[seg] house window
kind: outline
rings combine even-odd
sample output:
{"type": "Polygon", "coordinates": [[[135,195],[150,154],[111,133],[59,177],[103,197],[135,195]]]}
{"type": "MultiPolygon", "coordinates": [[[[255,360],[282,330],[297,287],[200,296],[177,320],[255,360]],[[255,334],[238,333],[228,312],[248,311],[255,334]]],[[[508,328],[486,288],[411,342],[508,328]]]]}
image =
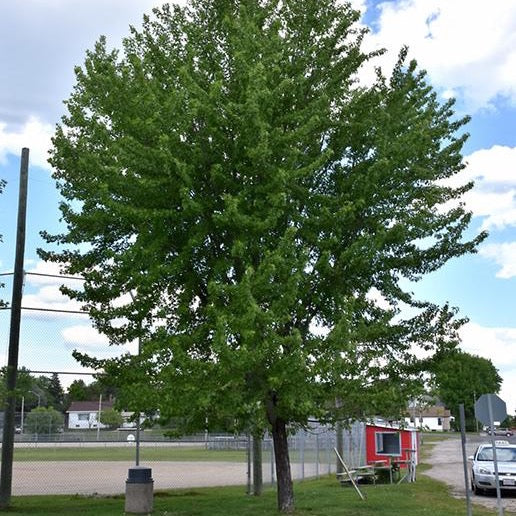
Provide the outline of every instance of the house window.
{"type": "Polygon", "coordinates": [[[81,421],[89,421],[89,414],[78,414],[78,420],[81,421]]]}
{"type": "Polygon", "coordinates": [[[437,425],[440,426],[442,426],[442,418],[438,417],[437,421],[437,425]]]}
{"type": "Polygon", "coordinates": [[[395,432],[376,432],[375,435],[376,450],[376,454],[397,456],[401,455],[401,437],[399,433],[395,432]]]}

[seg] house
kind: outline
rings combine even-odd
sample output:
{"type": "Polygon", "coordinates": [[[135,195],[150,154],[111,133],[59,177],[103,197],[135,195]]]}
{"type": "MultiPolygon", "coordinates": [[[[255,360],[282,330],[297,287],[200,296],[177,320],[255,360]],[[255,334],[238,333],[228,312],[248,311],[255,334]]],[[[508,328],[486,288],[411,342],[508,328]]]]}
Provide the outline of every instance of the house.
{"type": "Polygon", "coordinates": [[[106,426],[99,422],[99,408],[100,411],[113,408],[113,404],[111,401],[107,401],[99,403],[99,401],[73,401],[66,413],[67,415],[67,429],[89,429],[106,428],[106,426]]]}
{"type": "Polygon", "coordinates": [[[414,406],[408,409],[409,414],[405,419],[406,423],[426,430],[435,431],[449,431],[451,428],[450,424],[452,418],[450,410],[449,410],[442,406],[435,405],[435,406],[422,407],[414,406]]]}
{"type": "Polygon", "coordinates": [[[415,466],[419,461],[419,433],[417,429],[412,427],[403,427],[385,422],[375,422],[366,424],[365,430],[366,436],[366,463],[372,463],[381,461],[388,462],[397,462],[403,469],[411,460],[415,466]]]}

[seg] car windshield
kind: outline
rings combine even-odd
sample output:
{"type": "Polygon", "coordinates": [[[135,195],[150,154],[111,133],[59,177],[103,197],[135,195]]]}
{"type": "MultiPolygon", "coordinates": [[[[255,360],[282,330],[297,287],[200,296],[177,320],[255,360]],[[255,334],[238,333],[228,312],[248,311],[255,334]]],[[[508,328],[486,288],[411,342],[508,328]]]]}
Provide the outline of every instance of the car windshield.
{"type": "MultiPolygon", "coordinates": [[[[497,461],[508,462],[516,462],[516,448],[500,448],[496,447],[497,461]]],[[[477,458],[478,461],[493,461],[493,452],[492,447],[487,447],[489,448],[484,448],[478,453],[477,458]]]]}

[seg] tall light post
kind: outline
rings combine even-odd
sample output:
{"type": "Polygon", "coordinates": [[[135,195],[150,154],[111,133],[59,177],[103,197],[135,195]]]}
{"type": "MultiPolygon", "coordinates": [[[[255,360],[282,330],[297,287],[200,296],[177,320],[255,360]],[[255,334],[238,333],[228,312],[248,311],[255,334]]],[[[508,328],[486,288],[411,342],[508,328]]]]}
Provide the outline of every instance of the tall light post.
{"type": "MultiPolygon", "coordinates": [[[[135,466],[139,466],[140,460],[140,413],[138,410],[137,415],[136,423],[135,458],[135,466]]],[[[141,347],[142,343],[141,339],[142,327],[142,322],[140,318],[139,322],[139,326],[137,355],[139,358],[141,351],[141,347]]],[[[132,292],[129,291],[130,296],[133,303],[135,302],[135,298],[132,292]]]]}
{"type": "MultiPolygon", "coordinates": [[[[136,438],[135,461],[135,465],[139,467],[140,457],[140,435],[141,425],[140,423],[141,415],[139,411],[137,412],[136,429],[136,438]]],[[[140,356],[141,350],[141,330],[142,326],[140,321],[140,333],[138,337],[138,356],[140,356]]]]}

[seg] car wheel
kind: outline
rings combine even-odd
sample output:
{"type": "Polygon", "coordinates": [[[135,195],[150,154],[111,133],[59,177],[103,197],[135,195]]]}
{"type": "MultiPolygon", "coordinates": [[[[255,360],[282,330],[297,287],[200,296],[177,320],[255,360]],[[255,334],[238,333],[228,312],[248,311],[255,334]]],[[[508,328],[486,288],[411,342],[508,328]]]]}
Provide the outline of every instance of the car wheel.
{"type": "Polygon", "coordinates": [[[483,490],[483,489],[478,488],[474,480],[475,479],[472,479],[471,486],[472,491],[474,495],[482,495],[484,491],[483,490]]]}

